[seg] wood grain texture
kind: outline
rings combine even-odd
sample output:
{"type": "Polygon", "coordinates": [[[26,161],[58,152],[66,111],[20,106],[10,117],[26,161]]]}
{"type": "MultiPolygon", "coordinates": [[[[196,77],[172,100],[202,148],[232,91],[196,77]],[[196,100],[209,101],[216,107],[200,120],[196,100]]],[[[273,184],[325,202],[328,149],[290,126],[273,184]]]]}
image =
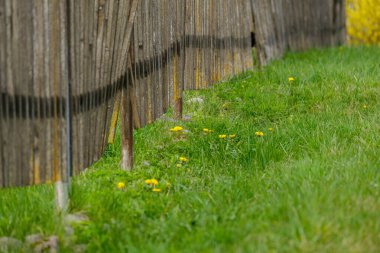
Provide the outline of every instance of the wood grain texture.
{"type": "Polygon", "coordinates": [[[312,48],[333,46],[343,44],[345,36],[344,5],[344,1],[328,0],[315,1],[311,0],[273,0],[267,1],[255,0],[251,0],[252,11],[255,22],[255,34],[258,58],[261,64],[266,64],[272,59],[280,58],[287,50],[298,51],[306,50],[312,48]]]}
{"type": "Polygon", "coordinates": [[[262,64],[279,57],[287,50],[303,50],[313,47],[324,47],[344,43],[344,2],[335,0],[306,1],[296,0],[182,0],[93,0],[0,0],[0,187],[29,185],[57,181],[67,181],[66,160],[72,155],[72,174],[76,175],[98,160],[104,152],[108,141],[112,142],[118,119],[121,123],[123,149],[128,155],[122,164],[125,169],[132,166],[133,144],[132,135],[133,127],[142,127],[159,119],[171,106],[176,117],[180,119],[184,90],[206,88],[215,83],[253,67],[252,57],[251,32],[255,33],[257,53],[262,64]],[[67,131],[66,104],[68,86],[70,89],[72,132],[67,131]],[[67,151],[67,138],[72,135],[72,152],[67,151]]]}

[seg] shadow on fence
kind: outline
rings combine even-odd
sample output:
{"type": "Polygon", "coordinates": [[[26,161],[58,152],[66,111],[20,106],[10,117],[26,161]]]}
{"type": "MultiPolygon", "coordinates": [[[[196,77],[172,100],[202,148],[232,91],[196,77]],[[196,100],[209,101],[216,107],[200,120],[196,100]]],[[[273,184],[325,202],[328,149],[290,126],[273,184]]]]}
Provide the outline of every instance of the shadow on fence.
{"type": "Polygon", "coordinates": [[[264,64],[271,59],[280,57],[286,49],[303,50],[310,47],[335,45],[344,41],[344,11],[343,2],[338,0],[325,0],[321,2],[297,0],[268,1],[252,0],[188,0],[184,1],[168,0],[155,1],[145,0],[98,0],[94,1],[58,0],[45,1],[33,0],[1,0],[0,8],[0,187],[19,186],[69,180],[70,175],[75,175],[99,159],[103,153],[108,142],[112,142],[118,116],[120,115],[122,143],[122,167],[128,170],[132,165],[133,144],[132,135],[133,127],[142,127],[160,117],[169,107],[173,107],[175,117],[181,118],[183,90],[204,88],[228,77],[252,68],[252,32],[255,39],[260,62],[264,64]]]}

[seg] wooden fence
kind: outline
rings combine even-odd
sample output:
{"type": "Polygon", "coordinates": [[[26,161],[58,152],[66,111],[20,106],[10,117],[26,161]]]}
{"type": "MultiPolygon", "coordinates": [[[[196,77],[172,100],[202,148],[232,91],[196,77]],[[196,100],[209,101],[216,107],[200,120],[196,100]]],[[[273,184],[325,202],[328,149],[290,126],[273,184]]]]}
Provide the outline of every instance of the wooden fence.
{"type": "Polygon", "coordinates": [[[255,22],[255,30],[257,46],[257,52],[258,58],[261,64],[266,64],[269,60],[279,58],[288,50],[294,51],[298,51],[316,47],[326,47],[343,44],[345,40],[345,15],[344,0],[264,0],[250,0],[252,5],[253,14],[255,22]]]}
{"type": "Polygon", "coordinates": [[[102,155],[108,140],[113,138],[114,128],[120,107],[124,146],[131,142],[130,126],[142,127],[158,118],[172,105],[180,118],[182,90],[203,88],[236,73],[252,68],[250,33],[251,12],[247,1],[191,0],[186,1],[168,0],[155,1],[147,0],[98,0],[94,1],[76,0],[63,1],[59,0],[0,0],[0,106],[0,187],[17,186],[59,181],[67,181],[69,176],[77,174],[97,160],[102,155]]]}
{"type": "Polygon", "coordinates": [[[339,0],[323,0],[324,5],[311,0],[267,0],[157,0],[0,0],[0,187],[18,186],[60,181],[66,181],[99,159],[103,153],[108,142],[114,138],[116,122],[120,114],[122,145],[122,166],[126,168],[132,165],[132,127],[142,127],[160,117],[169,107],[173,108],[175,117],[181,118],[183,90],[203,88],[233,75],[252,68],[251,41],[253,22],[259,58],[262,63],[280,56],[287,48],[299,50],[314,46],[331,45],[341,40],[343,9],[339,0]]]}

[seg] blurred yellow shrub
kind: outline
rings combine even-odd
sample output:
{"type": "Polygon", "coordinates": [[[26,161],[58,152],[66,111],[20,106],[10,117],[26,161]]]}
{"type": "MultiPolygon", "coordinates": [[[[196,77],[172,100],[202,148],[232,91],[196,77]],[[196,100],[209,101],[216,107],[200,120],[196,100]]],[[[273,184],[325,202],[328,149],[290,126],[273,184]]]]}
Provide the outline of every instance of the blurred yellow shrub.
{"type": "Polygon", "coordinates": [[[380,0],[346,0],[347,26],[347,31],[349,38],[350,43],[355,44],[375,44],[380,45],[380,0]]]}

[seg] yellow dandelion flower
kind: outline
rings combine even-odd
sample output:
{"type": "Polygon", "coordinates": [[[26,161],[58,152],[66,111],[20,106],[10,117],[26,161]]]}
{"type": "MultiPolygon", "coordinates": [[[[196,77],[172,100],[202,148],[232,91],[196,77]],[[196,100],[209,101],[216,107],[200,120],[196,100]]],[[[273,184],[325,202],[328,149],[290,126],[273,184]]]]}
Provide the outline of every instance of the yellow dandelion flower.
{"type": "Polygon", "coordinates": [[[187,162],[189,160],[185,157],[179,157],[179,161],[183,162],[187,162]]]}
{"type": "Polygon", "coordinates": [[[264,135],[264,133],[260,131],[256,132],[255,131],[255,135],[258,137],[263,137],[264,135]]]}
{"type": "Polygon", "coordinates": [[[175,126],[175,127],[170,129],[171,132],[179,132],[183,130],[184,129],[180,126],[175,126]]]}
{"type": "Polygon", "coordinates": [[[118,182],[120,183],[116,183],[118,184],[116,185],[118,189],[124,189],[125,187],[125,183],[123,182],[118,182]]]}
{"type": "Polygon", "coordinates": [[[234,138],[236,137],[236,134],[232,134],[228,136],[230,137],[229,138],[233,139],[234,138]]]}
{"type": "Polygon", "coordinates": [[[293,77],[288,77],[288,81],[291,82],[295,80],[295,78],[293,77]]]}
{"type": "Polygon", "coordinates": [[[157,188],[153,188],[152,191],[153,192],[161,192],[161,189],[157,188]]]}
{"type": "Polygon", "coordinates": [[[203,130],[204,133],[211,133],[215,131],[205,128],[203,130]]]}
{"type": "Polygon", "coordinates": [[[221,134],[223,135],[219,135],[220,140],[221,139],[224,139],[228,136],[225,134],[221,134]]]}
{"type": "Polygon", "coordinates": [[[268,128],[269,131],[273,131],[273,128],[268,128]]]}
{"type": "Polygon", "coordinates": [[[158,181],[155,179],[151,179],[151,184],[154,185],[158,185],[158,181]]]}
{"type": "Polygon", "coordinates": [[[145,179],[145,183],[149,185],[153,184],[152,183],[152,180],[151,179],[147,179],[146,181],[145,179]]]}

